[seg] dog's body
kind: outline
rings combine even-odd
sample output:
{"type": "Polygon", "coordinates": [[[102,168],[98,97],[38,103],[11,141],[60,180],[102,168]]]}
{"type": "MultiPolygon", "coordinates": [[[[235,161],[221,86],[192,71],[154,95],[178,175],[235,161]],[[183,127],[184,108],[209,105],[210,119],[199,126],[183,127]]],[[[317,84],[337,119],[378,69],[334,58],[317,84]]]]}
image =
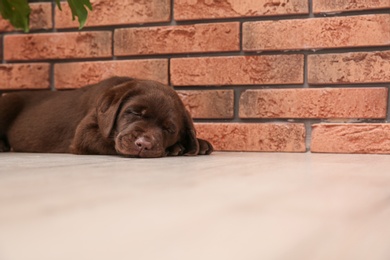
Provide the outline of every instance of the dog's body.
{"type": "Polygon", "coordinates": [[[210,154],[213,148],[209,142],[196,138],[193,123],[181,100],[172,88],[153,81],[140,80],[124,77],[113,77],[97,84],[70,91],[27,91],[8,93],[0,97],[0,151],[31,152],[46,152],[88,154],[117,154],[133,157],[160,157],[168,155],[187,155],[210,154]]]}

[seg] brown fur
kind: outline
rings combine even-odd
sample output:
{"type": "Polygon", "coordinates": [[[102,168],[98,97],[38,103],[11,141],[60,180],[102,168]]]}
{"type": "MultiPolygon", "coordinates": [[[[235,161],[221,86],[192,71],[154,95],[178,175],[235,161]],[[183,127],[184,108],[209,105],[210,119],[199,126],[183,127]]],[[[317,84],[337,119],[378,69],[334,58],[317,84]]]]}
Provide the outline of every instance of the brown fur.
{"type": "Polygon", "coordinates": [[[64,153],[87,154],[117,154],[133,157],[160,157],[168,155],[187,155],[210,154],[213,149],[211,144],[204,140],[196,138],[195,131],[192,120],[175,91],[170,87],[154,81],[141,80],[124,77],[114,77],[93,85],[87,86],[81,89],[66,91],[27,91],[8,93],[0,97],[0,151],[64,153]]]}

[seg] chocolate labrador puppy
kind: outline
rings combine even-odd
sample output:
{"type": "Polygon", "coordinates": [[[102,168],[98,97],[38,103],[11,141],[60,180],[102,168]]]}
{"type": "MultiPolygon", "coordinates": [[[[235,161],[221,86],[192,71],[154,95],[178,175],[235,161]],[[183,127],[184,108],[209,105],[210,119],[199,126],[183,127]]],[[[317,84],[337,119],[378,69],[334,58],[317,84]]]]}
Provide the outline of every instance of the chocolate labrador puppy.
{"type": "Polygon", "coordinates": [[[161,157],[171,155],[187,155],[210,154],[214,149],[208,141],[196,138],[194,126],[191,118],[177,94],[172,88],[154,81],[136,79],[125,77],[113,77],[94,85],[90,85],[76,90],[66,91],[27,91],[8,93],[0,97],[0,151],[65,153],[86,154],[99,154],[110,155],[117,154],[130,157],[161,157]]]}

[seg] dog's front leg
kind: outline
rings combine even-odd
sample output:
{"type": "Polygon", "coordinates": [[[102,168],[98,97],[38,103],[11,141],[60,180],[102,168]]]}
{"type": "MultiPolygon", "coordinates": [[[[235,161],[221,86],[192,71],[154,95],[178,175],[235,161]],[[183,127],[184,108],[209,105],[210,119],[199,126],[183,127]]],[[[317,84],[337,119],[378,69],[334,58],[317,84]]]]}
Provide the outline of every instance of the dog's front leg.
{"type": "Polygon", "coordinates": [[[70,147],[70,152],[76,154],[93,154],[110,155],[117,154],[115,148],[115,144],[113,140],[108,140],[101,135],[97,121],[96,115],[93,111],[83,118],[77,127],[75,133],[72,143],[70,147]]]}

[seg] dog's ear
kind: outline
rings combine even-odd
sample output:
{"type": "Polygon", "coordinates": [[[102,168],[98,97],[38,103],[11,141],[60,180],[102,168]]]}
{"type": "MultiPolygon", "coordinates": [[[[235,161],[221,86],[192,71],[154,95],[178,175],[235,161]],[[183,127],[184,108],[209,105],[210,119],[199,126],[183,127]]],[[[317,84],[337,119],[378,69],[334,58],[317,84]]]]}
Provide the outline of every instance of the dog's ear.
{"type": "Polygon", "coordinates": [[[98,101],[97,111],[96,112],[97,116],[97,120],[99,127],[100,131],[105,138],[109,137],[115,124],[121,105],[125,99],[129,97],[130,92],[134,90],[135,86],[134,82],[130,81],[131,82],[126,82],[110,88],[105,91],[101,96],[98,101]]]}
{"type": "Polygon", "coordinates": [[[184,131],[181,143],[184,147],[185,148],[184,155],[188,155],[190,156],[197,155],[199,152],[199,143],[197,138],[196,137],[196,131],[191,117],[188,111],[186,109],[185,113],[184,124],[184,131]]]}
{"type": "Polygon", "coordinates": [[[206,140],[200,139],[196,137],[196,131],[194,126],[193,121],[188,111],[186,109],[185,111],[184,130],[184,134],[183,134],[180,142],[179,142],[181,147],[184,147],[184,151],[183,155],[193,156],[196,155],[208,155],[212,153],[214,149],[212,144],[206,140]]]}

